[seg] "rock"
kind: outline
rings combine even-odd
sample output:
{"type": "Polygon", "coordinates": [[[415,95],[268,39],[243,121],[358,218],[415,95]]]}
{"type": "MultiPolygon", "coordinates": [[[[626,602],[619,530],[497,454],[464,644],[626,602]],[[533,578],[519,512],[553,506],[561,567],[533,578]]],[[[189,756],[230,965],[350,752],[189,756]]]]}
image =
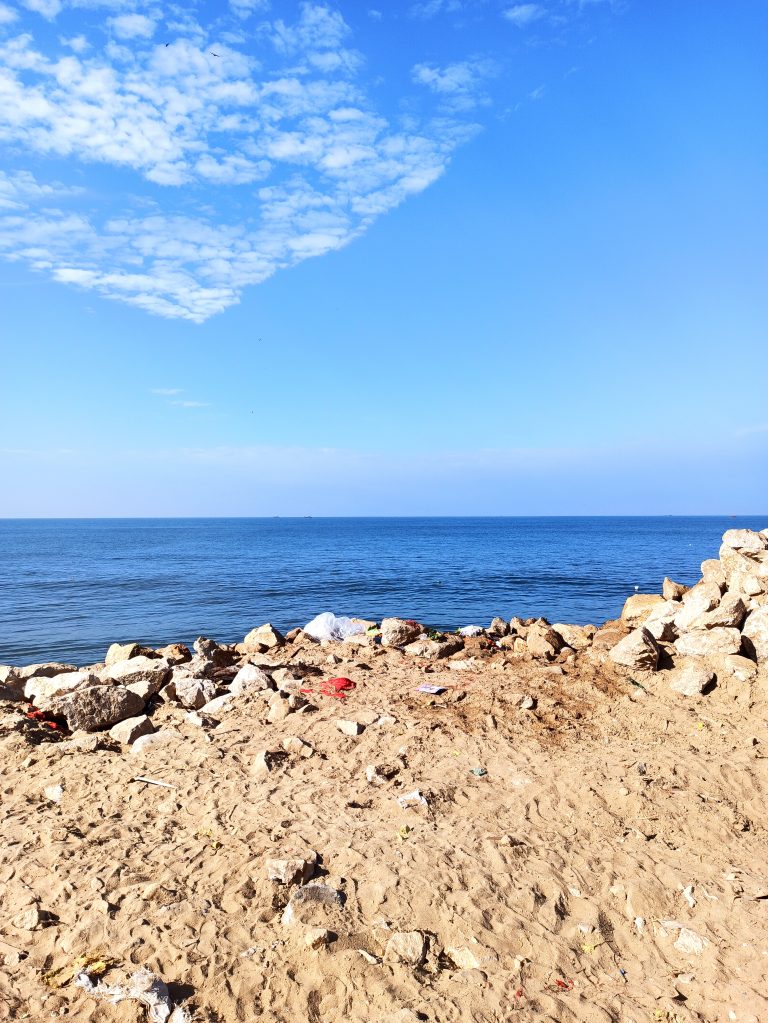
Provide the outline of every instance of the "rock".
{"type": "Polygon", "coordinates": [[[60,804],[62,800],[64,791],[61,784],[54,785],[51,785],[44,788],[43,793],[46,799],[56,804],[60,804]]]}
{"type": "Polygon", "coordinates": [[[686,954],[693,954],[698,955],[702,954],[708,944],[707,940],[688,928],[684,927],[680,927],[677,939],[674,943],[675,948],[686,954]]]}
{"type": "Polygon", "coordinates": [[[562,637],[547,624],[536,623],[529,628],[525,640],[528,651],[535,657],[554,657],[563,645],[562,637]]]}
{"type": "Polygon", "coordinates": [[[279,693],[275,693],[269,700],[269,708],[267,716],[267,721],[273,724],[285,719],[291,712],[294,708],[292,705],[290,697],[286,697],[279,693]]]}
{"type": "Polygon", "coordinates": [[[741,681],[749,681],[757,672],[757,667],[754,661],[747,657],[739,655],[728,655],[725,659],[725,665],[728,671],[741,681]]]}
{"type": "Polygon", "coordinates": [[[666,619],[660,619],[650,620],[646,621],[645,627],[657,642],[663,642],[667,643],[672,642],[677,638],[678,634],[677,628],[672,620],[666,619]]]}
{"type": "Polygon", "coordinates": [[[293,643],[302,637],[303,633],[303,629],[299,627],[295,627],[289,631],[285,634],[285,638],[286,642],[293,643]]]}
{"type": "Polygon", "coordinates": [[[383,646],[393,646],[398,647],[405,646],[417,640],[423,630],[421,624],[412,620],[405,620],[397,618],[384,618],[381,623],[381,642],[383,646]]]}
{"type": "MultiPolygon", "coordinates": [[[[761,607],[750,612],[745,621],[742,630],[745,652],[756,660],[761,667],[768,662],[768,607],[761,607]]],[[[729,651],[735,654],[739,651],[729,651]]]]}
{"type": "Polygon", "coordinates": [[[247,650],[255,652],[260,652],[264,649],[274,648],[283,645],[285,641],[284,637],[269,623],[265,624],[252,630],[244,637],[243,644],[247,650]]]}
{"type": "Polygon", "coordinates": [[[669,684],[671,690],[687,697],[698,695],[715,680],[715,676],[712,671],[694,662],[687,662],[673,673],[669,684]]]}
{"type": "Polygon", "coordinates": [[[597,630],[593,625],[580,626],[561,623],[556,623],[551,627],[554,631],[561,639],[564,644],[575,650],[580,650],[588,648],[592,643],[593,638],[597,630]]]}
{"type": "Polygon", "coordinates": [[[683,632],[690,628],[693,622],[701,615],[717,607],[721,598],[721,592],[718,586],[714,583],[702,581],[687,592],[684,596],[680,610],[675,614],[674,623],[679,632],[683,632]]]}
{"type": "Polygon", "coordinates": [[[747,613],[747,609],[741,596],[737,593],[728,591],[723,596],[719,605],[712,610],[705,613],[694,620],[690,625],[690,629],[706,629],[718,627],[740,628],[747,613]]]}
{"type": "Polygon", "coordinates": [[[701,563],[701,571],[704,581],[716,583],[722,591],[726,589],[726,579],[722,564],[719,559],[707,559],[701,563]]]}
{"type": "Polygon", "coordinates": [[[52,677],[34,677],[28,680],[24,688],[25,697],[32,698],[35,706],[45,709],[49,709],[51,702],[56,699],[90,686],[97,686],[101,684],[100,677],[88,671],[65,672],[52,677]]]}
{"type": "Polygon", "coordinates": [[[368,765],[365,770],[366,779],[368,783],[379,786],[385,784],[395,776],[398,772],[398,768],[391,765],[382,764],[376,765],[368,765]]]}
{"type": "Polygon", "coordinates": [[[171,666],[189,662],[192,656],[191,652],[186,645],[175,643],[158,649],[157,653],[171,666]]]}
{"type": "Polygon", "coordinates": [[[68,673],[73,673],[78,671],[78,667],[74,665],[57,662],[47,662],[18,667],[13,668],[15,676],[22,681],[26,681],[34,677],[47,678],[52,678],[58,675],[68,673]]]}
{"type": "Polygon", "coordinates": [[[294,692],[301,684],[301,679],[295,677],[289,669],[285,668],[279,668],[272,672],[272,681],[276,684],[278,688],[286,692],[294,692]]]}
{"type": "Polygon", "coordinates": [[[307,858],[292,857],[280,859],[267,859],[266,864],[267,879],[286,885],[297,884],[304,884],[312,878],[317,864],[318,858],[316,853],[312,852],[307,858]]]}
{"type": "Polygon", "coordinates": [[[205,704],[210,702],[216,695],[216,686],[211,680],[188,674],[186,667],[174,668],[169,690],[172,686],[173,698],[183,706],[194,710],[202,708],[205,704]]]}
{"type": "Polygon", "coordinates": [[[234,663],[236,656],[231,650],[227,649],[209,638],[200,636],[194,641],[193,648],[196,655],[215,668],[229,667],[234,663]]]}
{"type": "Polygon", "coordinates": [[[320,927],[311,927],[305,932],[304,939],[304,943],[306,947],[316,950],[326,946],[331,939],[331,933],[328,929],[320,927]]]}
{"type": "Polygon", "coordinates": [[[621,614],[621,620],[631,627],[643,624],[650,613],[656,605],[662,602],[664,598],[657,594],[645,594],[637,593],[626,599],[621,614]]]}
{"type": "Polygon", "coordinates": [[[105,666],[109,667],[117,663],[138,656],[141,646],[137,643],[119,644],[113,642],[108,649],[105,658],[105,666]]]}
{"type": "Polygon", "coordinates": [[[63,715],[71,729],[92,732],[102,730],[125,719],[137,716],[144,709],[144,701],[137,695],[124,687],[116,685],[98,685],[79,689],[67,696],[58,697],[49,707],[52,712],[63,715]]]}
{"type": "Polygon", "coordinates": [[[414,966],[421,966],[426,956],[427,944],[425,936],[418,931],[410,932],[397,932],[392,935],[387,943],[385,950],[385,959],[389,961],[402,962],[414,966]]]}
{"type": "Polygon", "coordinates": [[[252,769],[254,774],[258,776],[265,776],[273,771],[283,762],[287,759],[287,754],[281,750],[263,750],[257,754],[254,758],[252,769]]]}
{"type": "Polygon", "coordinates": [[[737,629],[721,628],[696,630],[686,633],[678,638],[675,642],[675,648],[681,655],[708,656],[734,654],[738,653],[741,647],[741,635],[737,629]]]}
{"type": "Polygon", "coordinates": [[[144,715],[125,719],[121,721],[110,729],[109,735],[116,740],[124,744],[132,744],[142,736],[150,734],[155,731],[154,726],[148,716],[144,715]]]}
{"type": "Polygon", "coordinates": [[[679,601],[687,591],[688,587],[682,584],[675,582],[667,577],[665,577],[662,586],[662,595],[665,602],[670,600],[679,601]]]}
{"type": "Polygon", "coordinates": [[[356,721],[344,719],[338,719],[336,722],[336,726],[343,734],[354,737],[362,734],[365,726],[356,721]]]}
{"type": "Polygon", "coordinates": [[[413,656],[434,660],[445,658],[463,649],[464,641],[459,636],[451,636],[439,641],[429,639],[416,641],[404,647],[405,651],[413,656]]]}
{"type": "Polygon", "coordinates": [[[728,589],[751,595],[768,590],[768,561],[762,559],[758,561],[724,544],[720,549],[720,560],[725,576],[728,589]]]}
{"type": "Polygon", "coordinates": [[[225,694],[211,700],[200,708],[200,714],[216,717],[221,714],[233,709],[236,705],[236,698],[230,694],[225,694]]]}
{"type": "Polygon", "coordinates": [[[18,914],[12,921],[13,926],[19,930],[32,931],[39,929],[44,924],[44,916],[40,909],[39,905],[35,904],[18,914]]]}
{"type": "Polygon", "coordinates": [[[455,947],[446,947],[445,953],[459,970],[471,971],[475,971],[480,969],[490,961],[496,961],[496,954],[491,954],[479,945],[473,949],[467,946],[455,947]]]}
{"type": "Polygon", "coordinates": [[[747,529],[733,529],[727,531],[723,536],[722,541],[723,545],[736,550],[746,555],[759,555],[768,548],[768,538],[764,534],[747,529]]]}
{"type": "Polygon", "coordinates": [[[499,637],[503,637],[509,634],[510,630],[509,622],[499,617],[495,617],[491,622],[487,632],[489,636],[499,637]]]}
{"type": "Polygon", "coordinates": [[[345,900],[341,892],[324,884],[317,883],[298,887],[293,892],[281,918],[281,923],[285,926],[290,926],[296,923],[311,923],[337,910],[343,906],[345,900]]]}
{"type": "Polygon", "coordinates": [[[691,657],[714,657],[720,654],[737,654],[741,648],[741,635],[737,629],[696,629],[691,632],[687,632],[675,640],[675,649],[678,653],[691,657]]]}
{"type": "Polygon", "coordinates": [[[140,687],[140,693],[147,699],[158,692],[171,676],[171,668],[167,661],[141,656],[137,656],[115,662],[102,676],[103,682],[113,682],[121,684],[127,687],[140,687]]]}
{"type": "Polygon", "coordinates": [[[311,757],[314,752],[314,748],[299,737],[297,736],[289,736],[282,740],[281,744],[284,751],[290,754],[301,756],[305,758],[311,757]]]}
{"type": "Polygon", "coordinates": [[[628,634],[626,628],[622,627],[624,623],[607,623],[603,627],[597,630],[594,635],[592,641],[592,649],[595,653],[602,651],[609,651],[623,638],[628,634]]]}
{"type": "Polygon", "coordinates": [[[238,672],[235,676],[230,686],[229,690],[231,694],[236,696],[248,692],[264,690],[271,688],[269,676],[260,668],[252,664],[245,664],[238,672]]]}
{"type": "Polygon", "coordinates": [[[610,649],[609,656],[614,663],[636,670],[644,670],[655,671],[658,663],[659,653],[659,648],[655,639],[647,629],[641,627],[631,632],[610,649]]]}
{"type": "Polygon", "coordinates": [[[131,747],[131,752],[138,755],[154,751],[170,744],[181,737],[178,731],[168,728],[143,735],[134,741],[131,747]]]}

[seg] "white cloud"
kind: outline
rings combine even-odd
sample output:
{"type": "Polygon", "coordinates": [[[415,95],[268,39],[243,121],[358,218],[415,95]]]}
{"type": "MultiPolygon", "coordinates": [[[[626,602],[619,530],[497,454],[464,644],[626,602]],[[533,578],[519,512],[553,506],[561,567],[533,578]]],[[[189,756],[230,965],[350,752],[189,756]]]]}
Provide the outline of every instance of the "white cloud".
{"type": "Polygon", "coordinates": [[[382,20],[383,16],[382,12],[377,9],[369,9],[367,13],[370,18],[374,20],[378,21],[382,20]]]}
{"type": "Polygon", "coordinates": [[[409,14],[414,17],[426,20],[434,17],[442,13],[457,13],[463,10],[465,5],[463,0],[421,0],[411,6],[409,14]]]}
{"type": "Polygon", "coordinates": [[[0,25],[10,24],[18,19],[18,12],[4,3],[0,3],[0,25]]]}
{"type": "Polygon", "coordinates": [[[81,54],[85,52],[90,48],[90,44],[84,35],[80,35],[70,38],[61,38],[60,40],[63,45],[71,49],[76,53],[81,54]]]}
{"type": "Polygon", "coordinates": [[[110,19],[108,23],[116,35],[122,39],[149,39],[154,35],[156,24],[154,19],[138,13],[133,13],[116,16],[110,19]]]}
{"type": "Polygon", "coordinates": [[[535,3],[523,3],[514,5],[503,12],[504,17],[513,24],[519,27],[525,27],[543,18],[547,14],[546,10],[541,4],[535,3]]]}
{"type": "Polygon", "coordinates": [[[150,393],[160,396],[174,396],[182,393],[182,389],[178,388],[153,388],[150,393]]]}
{"type": "Polygon", "coordinates": [[[546,92],[546,85],[540,85],[533,90],[528,94],[528,98],[534,101],[539,100],[543,98],[546,92]]]}
{"type": "Polygon", "coordinates": [[[256,12],[268,9],[270,5],[270,0],[229,0],[229,4],[236,16],[243,18],[247,18],[256,12]]]}
{"type": "Polygon", "coordinates": [[[485,100],[482,86],[483,80],[494,74],[495,66],[491,61],[479,59],[453,63],[443,67],[430,64],[418,64],[412,70],[412,76],[414,81],[425,86],[449,101],[454,108],[467,109],[485,100]]]}
{"type": "Polygon", "coordinates": [[[24,7],[31,11],[39,14],[49,20],[53,20],[60,12],[62,8],[62,3],[58,0],[21,0],[24,7]]]}

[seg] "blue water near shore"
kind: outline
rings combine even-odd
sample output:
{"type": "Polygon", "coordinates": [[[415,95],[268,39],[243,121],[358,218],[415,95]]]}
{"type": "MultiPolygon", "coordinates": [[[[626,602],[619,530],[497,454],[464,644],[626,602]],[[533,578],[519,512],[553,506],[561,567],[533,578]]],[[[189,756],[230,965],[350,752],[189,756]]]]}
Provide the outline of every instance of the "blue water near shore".
{"type": "Polygon", "coordinates": [[[717,556],[721,535],[727,528],[766,528],[768,515],[732,517],[362,518],[0,520],[0,663],[22,664],[52,658],[84,664],[100,660],[111,641],[137,640],[149,645],[192,641],[200,633],[224,642],[238,641],[254,626],[269,620],[282,630],[304,624],[322,610],[379,619],[388,615],[411,617],[440,628],[489,623],[492,616],[544,616],[553,621],[596,624],[618,615],[626,597],[635,591],[658,592],[665,574],[689,585],[698,579],[701,560],[717,556]]]}

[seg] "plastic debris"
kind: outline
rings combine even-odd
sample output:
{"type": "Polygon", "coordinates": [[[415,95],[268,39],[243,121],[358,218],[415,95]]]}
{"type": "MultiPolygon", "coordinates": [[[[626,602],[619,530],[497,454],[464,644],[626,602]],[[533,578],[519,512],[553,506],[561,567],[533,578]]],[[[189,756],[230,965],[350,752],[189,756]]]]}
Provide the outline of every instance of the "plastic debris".
{"type": "Polygon", "coordinates": [[[422,805],[427,806],[428,804],[427,800],[418,789],[408,793],[397,798],[397,802],[402,808],[406,808],[417,805],[422,805]]]}
{"type": "Polygon", "coordinates": [[[78,973],[75,984],[94,996],[107,1000],[114,1004],[130,999],[136,1000],[148,1007],[148,1019],[154,1023],[188,1023],[189,1017],[183,1008],[173,1006],[167,987],[164,981],[147,969],[143,968],[131,976],[126,985],[106,985],[100,982],[95,985],[86,972],[78,973]]]}
{"type": "Polygon", "coordinates": [[[318,615],[304,627],[303,631],[315,639],[322,641],[340,641],[354,635],[366,633],[366,626],[347,617],[338,617],[329,611],[318,615]]]}
{"type": "Polygon", "coordinates": [[[487,769],[481,766],[479,766],[474,768],[470,769],[470,773],[477,777],[485,777],[488,773],[487,769]]]}
{"type": "Polygon", "coordinates": [[[447,687],[443,686],[425,683],[417,687],[416,691],[419,692],[431,695],[439,695],[444,692],[445,692],[447,687]]]}
{"type": "Polygon", "coordinates": [[[458,634],[464,637],[475,637],[484,634],[485,630],[481,627],[476,625],[470,625],[458,629],[458,634]]]}
{"type": "Polygon", "coordinates": [[[404,825],[399,828],[397,833],[398,837],[402,842],[406,840],[412,835],[413,829],[409,825],[404,825]]]}
{"type": "Polygon", "coordinates": [[[166,788],[175,790],[176,786],[165,782],[141,776],[135,776],[133,781],[166,788]]]}
{"type": "Polygon", "coordinates": [[[53,970],[46,971],[43,975],[43,979],[46,985],[53,988],[60,988],[70,982],[75,976],[83,974],[89,976],[100,977],[111,968],[117,965],[117,961],[112,959],[100,952],[94,952],[79,956],[66,966],[53,970]]]}
{"type": "MultiPolygon", "coordinates": [[[[355,682],[347,678],[338,677],[323,681],[320,685],[320,695],[341,699],[345,699],[356,686],[355,682]]],[[[313,687],[301,687],[300,692],[304,694],[314,694],[313,687]]]]}

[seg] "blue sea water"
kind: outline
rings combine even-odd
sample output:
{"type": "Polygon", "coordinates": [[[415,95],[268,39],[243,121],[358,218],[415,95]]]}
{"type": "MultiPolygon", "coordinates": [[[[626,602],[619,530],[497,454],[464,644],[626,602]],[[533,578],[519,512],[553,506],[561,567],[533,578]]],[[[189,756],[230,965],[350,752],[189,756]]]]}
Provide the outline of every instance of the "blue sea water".
{"type": "Polygon", "coordinates": [[[597,624],[618,615],[626,597],[635,591],[658,592],[665,574],[689,585],[698,579],[701,560],[717,556],[722,532],[732,527],[766,528],[768,515],[727,517],[350,518],[309,518],[0,520],[0,663],[22,664],[51,658],[83,664],[101,660],[110,642],[134,640],[150,645],[192,641],[201,633],[223,642],[237,641],[254,626],[269,620],[282,630],[304,624],[322,610],[379,619],[388,615],[411,617],[439,628],[489,623],[492,617],[543,615],[553,621],[597,624]]]}

